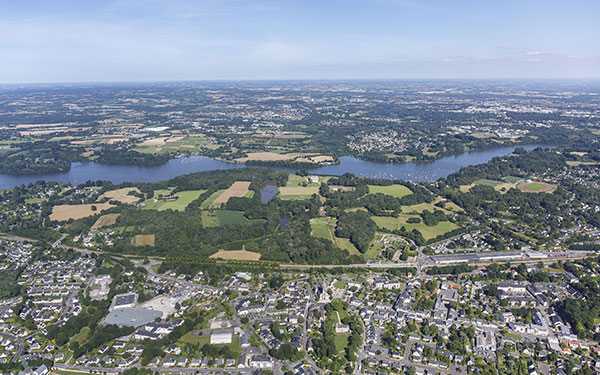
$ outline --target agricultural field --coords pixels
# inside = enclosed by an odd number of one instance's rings
[[[243,214],[242,212],[226,210],[218,210],[214,211],[202,211],[202,225],[205,227],[213,227],[231,225],[236,225],[244,223],[249,221]]]
[[[134,187],[130,187],[128,188],[124,188],[105,192],[101,195],[100,195],[98,199],[101,200],[105,198],[109,198],[109,200],[115,200],[120,202],[126,204],[134,203],[140,200],[141,198],[128,194],[133,191],[137,193],[141,193],[139,189]]]
[[[220,207],[220,204],[215,204],[215,200],[227,189],[222,189],[217,191],[212,194],[201,203],[200,208],[202,209],[215,208]]]
[[[372,194],[381,193],[395,197],[400,198],[404,196],[412,194],[412,191],[404,185],[394,184],[395,185],[384,186],[372,185],[368,185],[369,191]]]
[[[556,187],[553,185],[541,182],[527,182],[529,183],[522,184],[518,186],[519,189],[524,192],[531,192],[535,193],[540,192],[547,192],[552,190]]]
[[[214,204],[224,204],[228,202],[230,198],[235,197],[244,198],[249,192],[249,188],[252,182],[248,181],[235,181],[234,183],[214,200]]]
[[[139,234],[132,238],[132,245],[137,246],[154,246],[155,242],[155,235],[153,234]]]
[[[306,186],[308,187],[299,186],[293,187],[287,186],[279,188],[279,198],[283,200],[299,199],[310,199],[313,194],[319,194],[319,187],[315,186]]]
[[[162,211],[169,209],[179,211],[184,211],[187,206],[196,199],[207,190],[199,190],[181,191],[173,194],[172,199],[169,191],[161,191],[160,194],[158,190],[154,194],[155,198],[149,199],[143,202],[144,204],[143,209]],[[162,198],[158,197],[162,194]]]
[[[107,214],[100,216],[90,229],[94,230],[112,225],[113,225],[117,222],[116,221],[120,214],[118,213],[114,213],[112,214]]]
[[[245,250],[220,250],[216,253],[211,255],[209,258],[215,259],[215,258],[227,260],[245,260],[256,261],[260,259],[261,255],[260,253],[252,252]]]
[[[90,216],[95,215],[101,212],[110,208],[115,207],[107,202],[103,203],[88,204],[70,205],[58,205],[53,207],[50,217],[51,220],[60,221],[66,221],[70,219],[74,219],[75,220]],[[97,208],[94,210],[93,208]]]

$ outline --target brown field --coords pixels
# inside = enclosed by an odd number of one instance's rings
[[[220,250],[216,253],[208,257],[213,259],[216,258],[227,260],[250,260],[255,261],[260,260],[261,254],[244,250],[238,250],[230,251]]]
[[[106,138],[104,139],[99,140],[99,143],[108,144],[114,144],[126,141],[130,138]]]
[[[148,139],[139,144],[139,146],[160,146],[164,145],[167,138],[168,137],[158,137],[160,138],[156,138]]]
[[[218,197],[215,199],[214,203],[218,204],[223,203],[227,203],[230,198],[235,197],[244,197],[248,193],[251,182],[249,181],[236,181]]]
[[[570,154],[578,156],[583,156],[587,154],[587,152],[570,152]]]
[[[155,235],[153,234],[137,234],[132,240],[132,245],[137,246],[154,246],[155,242]]]
[[[166,142],[176,142],[181,140],[185,138],[182,136],[174,136],[176,137],[172,137],[166,140]]]
[[[93,230],[112,225],[116,223],[116,221],[120,214],[119,213],[116,213],[112,214],[107,214],[100,216],[91,228]]]
[[[135,191],[140,193],[139,188],[124,188],[105,192],[101,195],[100,195],[99,199],[107,198],[107,197],[111,200],[115,200],[125,204],[134,203],[140,200],[140,198],[135,196],[129,195],[127,194],[131,191]]]
[[[51,220],[61,221],[65,221],[71,219],[71,218],[76,220],[85,217],[91,216],[99,213],[104,210],[115,207],[107,202],[105,203],[91,204],[69,205],[58,205],[53,207],[50,217]],[[93,212],[91,206],[96,206],[97,210]]]
[[[319,190],[319,187],[306,187],[298,186],[294,187],[292,186],[290,187],[281,187],[279,188],[279,192],[281,196],[297,195],[307,195],[318,194]]]

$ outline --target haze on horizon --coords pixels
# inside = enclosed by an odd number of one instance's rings
[[[0,83],[204,80],[237,79],[350,79],[439,78],[600,78],[600,29],[597,25],[600,2],[593,0],[572,1],[540,0],[475,1],[413,0],[288,0],[143,0],[83,1],[79,0],[23,1],[0,0]]]

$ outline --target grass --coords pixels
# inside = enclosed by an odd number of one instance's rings
[[[383,234],[378,232],[377,234],[376,232],[374,239],[369,246],[368,250],[363,254],[363,257],[368,260],[369,259],[373,259],[377,258],[383,249],[384,245],[380,242],[383,236]]]
[[[306,194],[304,195],[279,195],[278,197],[282,200],[308,200],[312,197],[312,193],[311,195],[306,195]]]
[[[71,338],[70,342],[74,342],[76,341],[80,344],[78,345],[83,345],[87,339],[90,333],[90,328],[86,326],[82,328],[81,329],[81,330]]]
[[[198,197],[207,190],[191,190],[189,191],[181,191],[173,194],[179,197],[173,201],[159,200],[151,199],[144,201],[144,209],[150,209],[160,211],[168,210],[169,209],[179,211],[184,211],[187,206]],[[155,197],[158,197],[157,191],[155,191]]]
[[[307,177],[304,177],[293,174],[290,174],[287,182],[286,187],[301,187],[305,186],[310,187],[318,187],[321,185],[318,183],[309,183]]]
[[[519,189],[523,191],[530,192],[540,192],[549,191],[555,188],[555,186],[549,184],[538,182],[533,182],[529,183],[526,183],[518,186]]]
[[[368,185],[369,190],[370,194],[381,193],[388,195],[399,198],[412,194],[412,191],[404,185],[397,184],[393,184],[395,185],[384,186],[372,185]]]
[[[453,230],[459,228],[457,225],[448,221],[443,221],[434,226],[426,226],[423,222],[414,224],[405,222],[410,217],[415,217],[417,216],[401,214],[398,218],[390,217],[381,217],[373,216],[372,219],[374,220],[378,227],[390,230],[397,230],[404,226],[408,232],[414,229],[419,230],[425,239],[428,240]]]
[[[310,220],[311,230],[311,236],[318,238],[326,239],[332,242],[336,246],[341,249],[346,250],[352,255],[360,255],[359,250],[351,243],[349,239],[345,238],[340,238],[335,236],[335,228],[337,221],[337,219],[329,217],[323,217],[321,218],[314,218]]]
[[[139,234],[133,237],[132,240],[132,245],[135,246],[154,246],[155,240],[155,235],[153,234]]]
[[[492,180],[486,179],[480,179],[476,181],[475,180],[475,184],[480,185],[494,187],[504,184],[502,183],[504,182]]]
[[[339,352],[337,353],[343,352],[346,348],[348,343],[348,339],[350,335],[344,335],[338,334],[340,335],[335,335],[334,339],[334,343],[337,351]]]
[[[236,225],[241,224],[249,221],[242,212],[237,211],[221,210],[215,211],[202,211],[202,223],[204,227],[213,227],[229,225]]]
[[[221,205],[219,203],[218,205],[214,203],[217,198],[225,191],[225,189],[221,189],[212,194],[206,199],[201,203],[200,208],[204,209],[219,206]]]
[[[201,349],[204,344],[208,344],[210,341],[210,335],[194,335],[192,330],[180,338],[180,342],[194,345],[199,344]]]
[[[344,289],[347,283],[347,281],[345,280],[336,280],[338,281],[334,282],[333,286],[338,289]]]
[[[334,242],[333,233],[336,225],[337,219],[329,217],[325,217],[321,218],[314,218],[310,220],[311,230],[311,236],[319,238],[327,239]]]
[[[352,244],[348,238],[343,238],[335,237],[335,243],[340,249],[348,251],[350,255],[359,255],[361,254],[359,250]]]

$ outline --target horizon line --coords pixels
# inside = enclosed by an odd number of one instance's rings
[[[229,79],[225,78],[219,79],[195,79],[173,80],[131,80],[133,81],[121,80],[91,81],[49,81],[27,82],[0,82],[0,86],[39,85],[91,84],[124,84],[147,83],[181,83],[204,82],[307,82],[332,82],[355,81],[370,81],[374,82],[379,81],[600,81],[600,76],[596,77],[476,77],[445,77],[447,78],[435,77],[403,78],[241,78]]]

